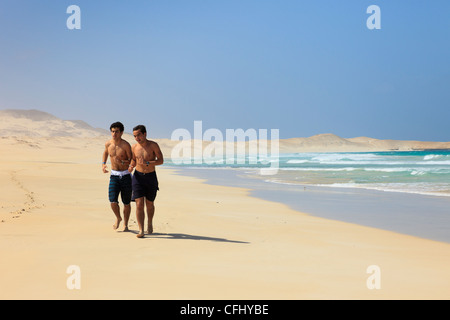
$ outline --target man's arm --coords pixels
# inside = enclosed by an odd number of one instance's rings
[[[132,150],[131,146],[127,141],[126,155],[127,153],[127,159],[130,163],[131,165],[132,155]]]
[[[108,173],[107,167],[106,163],[108,158],[109,153],[108,151],[109,143],[108,141],[105,145],[105,149],[102,156],[102,169],[103,173]]]
[[[127,142],[126,141],[127,148],[126,146],[125,151],[127,154],[127,160],[125,160],[126,163],[127,161],[130,165],[131,163],[132,158],[133,160],[133,151],[131,151],[131,145]]]
[[[131,160],[128,170],[131,174],[136,165],[136,159],[134,151],[135,145],[130,149],[131,151]]]
[[[153,164],[156,165],[154,166],[161,165],[164,163],[164,160],[162,152],[159,146],[155,141],[152,145],[152,148],[156,157],[156,160],[152,161],[149,162]]]

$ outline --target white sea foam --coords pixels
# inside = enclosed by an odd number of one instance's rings
[[[424,156],[423,160],[427,161],[427,160],[439,158],[440,156],[441,155],[430,154],[432,155],[428,155]]]
[[[450,184],[445,184],[417,183],[390,183],[368,184],[360,184],[352,182],[348,183],[321,184],[317,184],[316,186],[330,187],[341,188],[354,188],[392,192],[410,193],[417,194],[427,195],[438,196],[450,197]]]
[[[365,184],[357,183],[350,181],[346,183],[317,184],[309,184],[310,185],[321,187],[342,188],[353,188],[391,192],[395,192],[419,194],[426,195],[450,197],[450,184],[415,183],[370,183]],[[277,184],[295,186],[306,186],[308,184],[291,182],[273,179],[267,179],[265,182]]]
[[[434,161],[418,162],[421,164],[428,165],[432,164],[430,165],[450,165],[450,160],[443,160],[441,161]]]
[[[445,159],[443,160],[447,159],[450,159],[450,155],[431,154],[429,155],[425,155],[423,159],[425,161],[434,160]]]
[[[310,162],[310,160],[289,160],[285,163],[293,164],[297,164],[306,163]]]
[[[382,159],[384,157],[375,154],[369,153],[327,153],[325,154],[318,154],[312,157],[312,160],[322,162],[322,161],[333,162],[342,160],[353,161],[369,161],[378,159]]]
[[[445,196],[450,196],[450,154],[445,152],[433,152],[429,154],[422,152],[386,152],[384,153],[315,153],[281,154],[279,159],[280,167],[273,177],[264,180],[271,183],[290,185],[312,185],[333,187],[360,188],[397,192],[403,192]],[[274,160],[269,157],[265,159],[250,157],[246,157],[246,163],[229,165],[226,161],[218,162],[212,165],[202,164],[198,167],[218,169],[230,168],[239,170],[243,169],[247,175],[261,178],[260,168]],[[253,165],[250,160],[259,160],[257,164]]]
[[[422,175],[426,174],[427,172],[423,170],[413,170],[411,173],[411,175],[421,176]]]
[[[337,171],[335,172],[342,171],[351,171],[358,170],[358,168],[351,167],[337,168],[328,168],[308,167],[281,167],[283,168],[279,168],[279,170],[286,171],[325,171],[323,172],[330,171]]]
[[[288,160],[283,163],[295,165],[298,164],[307,164],[338,165],[413,165],[450,165],[450,155],[445,155],[433,154],[422,156],[411,154],[412,155],[390,154],[358,153],[310,153],[306,154],[291,155],[283,158],[280,160]]]

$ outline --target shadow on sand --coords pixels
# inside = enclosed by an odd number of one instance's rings
[[[149,239],[154,238],[161,239],[165,239],[188,240],[199,240],[204,241],[225,242],[232,243],[249,244],[249,242],[233,240],[224,239],[224,238],[209,237],[193,235],[186,234],[180,233],[153,233],[151,234],[145,234],[145,238]],[[138,234],[138,231],[134,230],[130,230],[131,233]]]

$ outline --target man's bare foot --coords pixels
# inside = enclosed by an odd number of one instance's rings
[[[143,238],[144,237],[144,233],[143,232],[139,232],[141,233],[137,234],[137,238]]]
[[[153,226],[149,226],[148,225],[147,234],[152,234],[153,232]]]
[[[127,226],[125,226],[123,230],[123,232],[128,232],[129,230]]]
[[[120,223],[122,220],[120,217],[119,220],[118,218],[116,222],[113,226],[113,229],[116,230],[119,228],[120,224]]]

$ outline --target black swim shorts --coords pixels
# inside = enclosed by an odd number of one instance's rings
[[[139,198],[144,197],[149,201],[154,201],[156,197],[157,192],[159,189],[158,184],[158,180],[155,171],[148,173],[142,173],[136,170],[135,171],[132,180],[132,201]]]
[[[118,203],[118,198],[120,193],[123,204],[127,205],[131,203],[132,187],[132,183],[131,174],[127,174],[122,176],[114,175],[110,175],[109,194],[109,201],[112,203]]]

